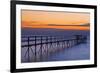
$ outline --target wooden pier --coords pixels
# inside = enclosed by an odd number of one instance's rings
[[[32,62],[30,61],[35,62],[42,61],[46,59],[47,58],[49,58],[47,57],[53,54],[53,53],[58,52],[65,49],[70,48],[74,46],[78,45],[82,43],[85,43],[87,39],[87,37],[82,35],[74,35],[74,38],[70,39],[67,39],[67,40],[63,38],[59,38],[52,36],[43,36],[37,35],[39,36],[22,36],[22,41],[21,39],[22,45],[21,43],[21,48],[27,48],[26,52],[25,53],[24,57],[27,61],[28,62]]]

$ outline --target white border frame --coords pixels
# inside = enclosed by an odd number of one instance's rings
[[[49,67],[62,66],[68,66],[79,65],[83,65],[94,64],[94,9],[79,8],[64,7],[57,7],[47,6],[43,6],[29,5],[16,5],[16,69],[32,68]],[[37,10],[44,10],[48,11],[46,10],[51,11],[64,11],[79,12],[89,12],[90,14],[90,25],[91,23],[90,28],[90,41],[91,39],[90,46],[90,60],[86,60],[72,61],[65,61],[61,62],[63,61],[55,62],[43,62],[39,63],[41,62],[37,63],[39,62],[35,63],[34,62],[32,63],[21,63],[21,46],[20,48],[21,44],[21,9]]]

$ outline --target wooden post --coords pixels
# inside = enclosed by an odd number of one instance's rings
[[[82,35],[75,35],[76,43],[76,45],[80,44],[80,40]]]
[[[67,48],[69,48],[69,40],[67,40]]]
[[[34,44],[35,48],[35,62],[36,60],[36,51],[37,53],[36,46],[37,46],[36,43],[37,43],[36,36],[34,37],[35,39],[35,46]]]
[[[50,54],[52,50],[52,36],[50,36]]]
[[[29,36],[28,39],[28,51],[27,49],[28,53],[28,61],[30,61],[30,55],[29,44]]]
[[[48,56],[48,35],[46,38],[46,52]]]
[[[85,36],[83,36],[82,41],[82,43],[87,43],[87,37]]]
[[[41,57],[40,57],[42,61],[42,37],[41,35],[40,37],[40,43],[41,41],[40,46],[40,50],[41,56],[40,54]]]

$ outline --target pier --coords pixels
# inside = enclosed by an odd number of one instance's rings
[[[76,46],[82,43],[86,43],[87,37],[88,36],[80,35],[74,35],[74,38],[69,39],[54,37],[56,36],[46,36],[42,35],[44,36],[40,35],[34,35],[30,36],[22,36],[22,38],[21,42],[25,44],[21,44],[21,48],[26,48],[26,50],[24,56],[24,57],[27,61],[28,62],[39,62],[45,60],[49,56],[56,52],[62,51],[62,50]],[[31,52],[32,55],[30,55]]]

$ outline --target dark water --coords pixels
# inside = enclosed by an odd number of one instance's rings
[[[48,28],[42,29],[37,29],[27,28],[23,28],[21,32],[23,32],[21,34],[22,36],[35,35],[45,35],[50,36],[63,37],[68,38],[72,37],[72,36],[77,34],[78,36],[78,34],[83,35],[88,35],[89,37],[89,33],[90,34],[88,30],[82,30],[84,31],[80,30],[70,30],[56,29],[46,29]]]
[[[35,57],[34,59],[34,55],[30,49],[30,59],[31,57],[30,61],[27,60],[27,56],[28,58],[27,54],[25,58],[25,52],[27,51],[27,47],[23,48],[21,48],[21,59],[22,63],[28,62],[38,62],[53,61],[61,61],[76,60],[85,60],[90,59],[90,43],[89,45],[90,41],[90,32],[85,30],[81,31],[83,30],[69,30],[53,29],[27,29],[29,28],[25,29],[26,28],[22,29],[21,34],[23,36],[38,35],[53,36],[59,38],[69,39],[73,38],[74,35],[84,35],[88,37],[87,42],[88,43],[83,43],[76,46],[75,46],[68,48],[60,48],[60,51],[58,51],[48,55],[47,55],[44,51],[43,56],[40,56],[39,52],[36,59]],[[48,50],[56,50],[54,49],[52,49],[56,46],[55,45],[54,43],[54,47],[50,49]],[[34,51],[34,47],[32,47],[33,49],[33,53]],[[24,43],[21,44],[28,44],[24,42]],[[35,61],[33,60],[38,59]],[[39,48],[39,46],[37,46],[38,48]],[[29,42],[32,43],[34,42]],[[37,50],[38,51],[39,49],[37,49]],[[59,48],[55,48],[57,49]]]

